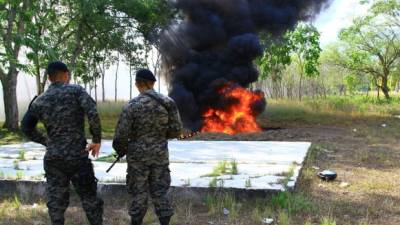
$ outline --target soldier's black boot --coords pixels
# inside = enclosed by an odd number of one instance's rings
[[[161,217],[163,218],[159,218],[160,222],[161,225],[169,225],[169,224],[171,217]]]

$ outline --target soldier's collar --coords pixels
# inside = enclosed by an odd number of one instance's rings
[[[149,93],[154,92],[156,91],[153,89],[148,89],[144,91],[143,94],[146,93],[148,93],[151,92]]]

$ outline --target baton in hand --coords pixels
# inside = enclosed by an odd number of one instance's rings
[[[114,167],[116,163],[120,161],[120,160],[123,156],[118,155],[118,156],[111,166],[106,170],[106,173],[110,173],[108,172]]]

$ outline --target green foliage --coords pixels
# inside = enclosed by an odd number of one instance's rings
[[[332,218],[328,217],[325,217],[321,219],[321,225],[336,225],[336,221]]]
[[[156,34],[174,18],[177,13],[175,9],[171,6],[169,2],[165,0],[134,0],[130,1],[120,0],[116,0],[114,1],[116,9],[124,13],[129,17],[134,19],[137,23],[137,28],[142,34],[146,40],[151,40],[152,35]]]
[[[234,160],[228,163],[228,161],[224,160],[225,161],[221,161],[214,167],[212,172],[208,174],[203,175],[202,177],[217,177],[223,175],[236,175],[239,173],[236,160]]]
[[[301,73],[308,77],[318,76],[319,72],[318,67],[320,54],[322,50],[319,42],[320,35],[318,31],[314,26],[310,25],[300,24],[296,29],[288,34],[289,38],[289,42],[293,47],[293,51],[295,55],[299,61],[299,65]]]
[[[399,21],[400,5],[398,1],[389,0],[389,1],[378,0],[374,1],[367,15],[355,19],[352,25],[342,30],[339,36],[341,43],[340,47],[336,50],[337,56],[334,60],[341,66],[353,72],[354,74],[370,76],[370,79],[374,86],[381,89],[387,99],[390,98],[389,92],[390,90],[389,83],[398,68],[400,59],[400,25]]]
[[[17,170],[16,173],[16,178],[17,180],[21,180],[22,179],[24,175],[23,171],[19,170]]]
[[[211,181],[209,183],[209,187],[212,188],[216,188],[218,183],[218,181],[216,177],[213,177]]]
[[[285,178],[281,181],[284,188],[287,189],[288,189],[288,184],[291,178],[293,177],[295,168],[295,164],[291,164],[289,167],[288,171],[284,174],[285,176]]]
[[[282,209],[287,211],[289,215],[295,214],[302,211],[311,211],[312,209],[312,205],[305,197],[300,194],[294,194],[290,192],[286,191],[282,192],[278,193],[280,194],[274,195],[271,199],[271,203],[274,208]]]
[[[265,46],[267,46],[261,58],[257,60],[257,64],[259,65],[260,75],[259,79],[263,80],[264,79],[270,76],[273,80],[277,80],[281,78],[281,73],[285,67],[291,63],[291,59],[290,54],[292,49],[288,42],[288,35],[286,35],[279,41],[273,41],[272,37],[266,35],[262,35],[261,38],[263,41]]]
[[[23,150],[19,150],[18,153],[18,159],[22,161],[23,161],[27,160],[25,158],[26,151],[22,149]]]
[[[278,215],[278,224],[281,225],[291,225],[292,223],[290,217],[287,212],[283,211],[280,211]]]
[[[19,161],[18,160],[14,160],[13,162],[13,166],[15,170],[20,170],[19,163]]]
[[[246,178],[245,185],[246,188],[251,188],[252,187],[251,180],[249,177],[247,180]]]
[[[10,204],[13,209],[18,210],[20,209],[22,204],[21,203],[18,197],[16,196],[15,195],[11,203],[12,204]]]
[[[231,170],[230,174],[233,175],[238,175],[239,171],[238,170],[238,164],[236,160],[234,160],[230,162],[231,166]]]
[[[240,207],[235,197],[232,193],[220,193],[222,194],[208,195],[206,196],[205,203],[208,209],[209,214],[211,215],[222,214],[224,210],[225,209],[229,210],[229,214],[228,215],[230,219],[235,219],[238,215],[239,209]]]
[[[270,36],[266,35],[262,36],[264,43],[267,47],[264,52],[263,57],[257,61],[260,69],[260,79],[264,79],[269,76],[273,76],[272,80],[279,80],[285,67],[291,64],[293,60],[292,55],[298,60],[299,68],[302,75],[309,77],[318,76],[319,72],[318,67],[321,50],[319,41],[320,35],[316,28],[311,25],[299,24],[294,31],[290,31],[285,34],[282,39],[278,41],[274,41]]]

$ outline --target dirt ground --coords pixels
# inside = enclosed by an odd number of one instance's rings
[[[208,199],[188,199],[176,198],[174,202],[176,210],[176,215],[173,219],[173,224],[191,225],[210,224],[214,225],[239,224],[247,225],[262,224],[262,218],[274,218],[274,224],[305,224],[344,225],[348,224],[367,225],[400,225],[400,119],[390,118],[365,121],[355,121],[349,125],[326,125],[279,127],[270,127],[261,133],[231,136],[219,134],[198,134],[192,140],[245,140],[260,141],[264,140],[273,141],[309,141],[313,143],[295,191],[286,195],[268,197],[264,199],[230,199],[231,205],[235,205],[229,215],[224,215],[221,206],[214,202],[227,200],[215,197]],[[20,202],[14,198],[0,199],[0,224],[30,224],[34,225],[49,224],[45,204],[39,201]],[[129,217],[126,211],[129,199],[106,199],[105,220],[105,225],[129,224]],[[86,224],[84,215],[77,199],[73,199],[67,214],[67,224]],[[318,170],[330,169],[339,173],[336,181],[327,183],[320,180],[315,175]],[[150,210],[144,224],[157,224],[157,220]]]

